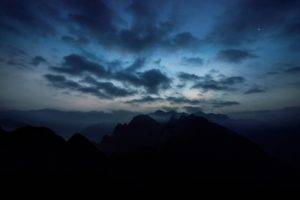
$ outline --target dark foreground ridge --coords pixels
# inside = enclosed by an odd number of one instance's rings
[[[111,136],[105,136],[101,144],[97,147],[82,135],[76,134],[67,141],[49,129],[26,126],[11,132],[0,131],[0,142],[1,174],[8,176],[20,173],[35,175],[40,174],[44,176],[50,175],[61,176],[91,176],[103,181],[122,181],[143,184],[152,182],[161,183],[177,181],[181,184],[183,179],[189,182],[216,183],[227,183],[231,182],[240,183],[269,184],[281,184],[285,183],[292,184],[297,181],[297,171],[264,153],[257,145],[226,128],[210,122],[206,118],[190,115],[181,117],[177,119],[172,119],[167,123],[159,123],[147,115],[141,115],[133,118],[129,124],[118,124]]]

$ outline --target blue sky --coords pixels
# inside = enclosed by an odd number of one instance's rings
[[[208,1],[177,0],[171,1],[111,1],[97,0],[83,1],[77,0],[45,1],[0,0],[0,95],[1,109],[32,109],[53,108],[67,110],[111,110],[126,109],[139,111],[159,109],[184,109],[194,107],[213,112],[234,112],[251,110],[274,109],[299,105],[300,67],[300,7],[298,1],[242,0],[226,1],[222,0]]]

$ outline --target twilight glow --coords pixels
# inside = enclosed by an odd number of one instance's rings
[[[299,1],[237,0],[213,0],[209,1],[189,0],[178,0],[170,1],[158,0],[140,1],[124,0],[120,1],[98,0],[81,1],[77,0],[0,0],[0,95],[1,109],[31,109],[54,108],[68,110],[114,110],[125,109],[142,111],[163,108],[185,109],[197,107],[207,111],[228,112],[282,108],[299,105],[300,91],[300,22]]]

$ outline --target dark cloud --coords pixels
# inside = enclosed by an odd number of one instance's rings
[[[199,81],[195,83],[192,87],[193,88],[200,88],[205,90],[203,91],[210,90],[231,90],[235,89],[232,87],[237,84],[243,83],[245,80],[244,78],[239,76],[227,77],[223,77],[222,79],[218,80],[213,79],[211,76],[206,76]]]
[[[0,45],[1,52],[7,53],[6,54],[7,56],[12,57],[23,57],[28,56],[28,53],[26,52],[22,49],[18,47],[10,45]]]
[[[112,71],[118,70],[122,68],[123,66],[123,62],[121,60],[115,59],[116,60],[108,61],[106,62],[107,68],[111,70]]]
[[[269,71],[271,72],[267,72],[263,74],[263,77],[268,76],[274,76],[279,74],[279,72],[277,71]]]
[[[42,11],[49,10],[49,6],[46,1],[42,1],[36,2],[37,1],[13,0],[15,1],[7,0],[1,0],[0,14],[1,16],[0,20],[1,24],[3,24],[7,27],[11,27],[7,30],[15,30],[14,32],[22,33],[25,31],[30,31],[30,33],[39,34],[44,36],[48,35],[52,35],[56,32],[54,28],[41,16],[48,14],[50,14],[45,12],[41,13]],[[18,26],[14,24],[20,24]]]
[[[204,61],[202,58],[198,57],[183,57],[182,60],[184,64],[192,65],[196,65],[200,66],[203,65]]]
[[[136,92],[128,89],[121,88],[116,86],[112,83],[110,82],[106,82],[98,81],[95,79],[91,77],[86,77],[83,81],[83,82],[91,84],[91,85],[109,96],[116,97],[122,97],[132,95]]]
[[[186,82],[188,81],[193,83],[192,89],[193,88],[200,88],[205,90],[203,91],[210,90],[233,90],[235,85],[245,82],[244,78],[240,76],[235,76],[227,77],[221,74],[220,73],[221,78],[220,79],[216,79],[209,73],[203,76],[200,76],[193,74],[182,72],[178,73],[178,77],[181,81]]]
[[[214,42],[221,43],[227,45],[236,45],[261,39],[261,37],[266,36],[270,37],[270,35],[275,34],[286,37],[289,37],[296,34],[299,26],[300,18],[299,10],[300,2],[297,0],[291,0],[287,1],[281,0],[245,0],[239,1],[234,5],[230,7],[218,18],[217,23],[213,30],[208,35],[208,40]]]
[[[166,89],[170,88],[171,79],[160,71],[161,70],[156,69],[152,69],[142,73],[140,77],[142,84],[146,89],[149,93],[159,93],[157,92],[161,89]]]
[[[154,49],[164,49],[170,51],[183,50],[187,50],[194,49],[198,47],[200,42],[198,38],[197,38],[189,32],[185,32],[176,34],[170,34],[168,28],[168,23],[159,23],[158,25],[151,27],[145,27],[141,30],[134,27],[130,29],[123,30],[117,35],[115,39],[110,41],[113,44],[109,43],[108,45],[113,45],[120,48],[126,49],[133,52],[153,50]]]
[[[13,67],[16,67],[20,69],[25,69],[29,67],[26,65],[24,60],[22,59],[10,59],[5,62],[8,66],[9,65]]]
[[[287,73],[292,73],[290,74],[296,73],[300,73],[300,67],[290,67],[292,68],[285,69],[284,72]]]
[[[10,66],[15,67],[20,69],[24,69],[28,68],[28,62],[29,56],[27,52],[26,52],[22,49],[21,48],[10,45],[4,45],[0,44],[0,53],[1,51],[0,58],[0,62]]]
[[[65,42],[82,45],[88,44],[92,41],[102,45],[105,47],[114,48],[133,52],[150,51],[158,49],[164,49],[169,51],[178,50],[189,50],[199,47],[200,40],[191,33],[177,30],[177,23],[170,14],[170,16],[160,17],[167,13],[166,10],[171,8],[171,3],[166,3],[166,1],[131,1],[128,7],[124,7],[125,3],[119,3],[123,6],[122,10],[123,14],[118,13],[118,11],[110,7],[112,5],[101,0],[91,0],[87,2],[80,0],[68,0],[60,1],[56,0],[50,1],[43,0],[39,1],[29,0],[16,0],[12,1],[8,0],[3,0],[1,5],[0,12],[1,16],[0,21],[1,26],[10,32],[31,33],[47,36],[51,34],[57,34],[55,29],[57,25],[62,26],[67,30],[61,38]]]
[[[163,42],[163,47],[167,47],[167,48],[176,50],[181,49],[193,49],[197,48],[200,44],[200,40],[189,32],[183,32],[174,36]]]
[[[235,101],[214,101],[210,103],[212,104],[211,105],[216,108],[226,107],[231,106],[240,105],[240,103]]]
[[[166,100],[172,103],[179,104],[186,104],[195,105],[203,103],[203,100],[194,99],[190,99],[183,97],[168,97]]]
[[[189,99],[185,97],[181,96],[182,97],[170,97],[166,98],[166,100],[172,103],[178,104],[195,105],[206,105],[217,108],[225,107],[230,106],[239,105],[240,103],[235,101],[231,101],[217,100],[197,99]],[[186,108],[187,106],[183,107]]]
[[[125,71],[119,71],[113,74],[113,79],[117,80],[121,82],[130,84],[135,86],[136,87],[142,86],[141,83],[143,81],[141,81],[139,76],[135,73],[129,73]]]
[[[135,59],[131,65],[127,67],[127,71],[132,71],[130,72],[138,70],[144,67],[146,63],[146,58],[142,57],[144,58],[139,58]]]
[[[68,36],[70,35],[65,35],[61,37],[62,41],[72,44],[77,45],[84,45],[90,43],[89,39],[83,36],[76,37]]]
[[[170,88],[171,80],[170,78],[157,69],[153,69],[140,73],[129,73],[125,71],[120,71],[114,74],[113,77],[116,80],[127,83],[131,84],[136,87],[144,87],[148,93],[156,94],[161,90]]]
[[[44,58],[40,56],[34,56],[36,57],[32,58],[31,62],[29,63],[35,66],[37,66],[42,63],[47,63],[47,60]]]
[[[189,112],[193,112],[202,111],[202,109],[198,107],[203,105],[212,107],[217,108],[225,107],[230,106],[238,105],[241,103],[234,101],[215,100],[199,99],[190,99],[183,96],[179,96],[175,97],[176,96],[171,96],[164,98],[158,97],[146,96],[144,97],[127,101],[127,103],[132,104],[157,103],[155,102],[168,102],[172,104],[182,105],[186,105],[185,106],[181,107]]]
[[[107,98],[107,96],[100,92],[100,91],[93,87],[85,87],[74,81],[69,80],[64,77],[66,76],[58,75],[46,74],[44,76],[49,83],[54,87],[61,89],[69,90],[73,91],[77,91],[88,94],[91,94],[101,98]]]
[[[68,16],[69,20],[87,30],[95,36],[99,34],[106,34],[112,31],[114,31],[113,23],[113,19],[115,14],[102,0],[93,0],[85,2],[86,1],[76,0],[67,0],[63,1],[65,6],[70,12]]]
[[[147,96],[140,98],[131,100],[129,101],[126,102],[130,104],[134,104],[149,103],[153,103],[164,100],[165,99],[158,97]]]
[[[89,85],[83,85],[78,82],[72,81],[73,80],[68,80],[65,76],[59,75],[47,74],[43,76],[51,83],[51,85],[57,88],[69,90],[78,91],[83,93],[90,94],[96,96],[100,98],[108,98],[121,97],[128,96],[133,94],[133,91],[123,89],[116,86],[113,83],[109,82],[100,82],[90,77],[80,82],[89,83]]]
[[[158,16],[161,14],[159,8],[163,9],[162,2],[147,2],[133,1],[125,11],[132,17],[130,23],[123,19],[128,25],[120,27],[116,21],[121,18],[101,0],[94,0],[87,3],[80,1],[66,1],[65,5],[74,11],[68,16],[75,24],[87,30],[93,37],[97,39],[99,43],[105,46],[123,49],[134,52],[151,50],[155,48],[161,48],[171,50],[188,49],[197,47],[199,44],[199,39],[194,36],[189,32],[183,32],[175,33],[174,30],[175,25],[173,21],[169,19],[165,20],[160,20]]]
[[[265,89],[261,88],[258,86],[254,86],[250,88],[243,94],[253,94],[260,93],[264,93],[267,91]]]
[[[178,74],[178,78],[183,81],[193,81],[201,79],[201,77],[197,76],[198,75],[182,72],[181,72]]]
[[[87,76],[94,76],[98,79],[102,79],[118,81],[123,85],[128,84],[135,87],[142,87],[149,93],[153,94],[157,94],[161,90],[170,88],[171,80],[168,76],[163,73],[158,69],[152,69],[142,72],[135,72],[134,68],[136,69],[142,67],[141,65],[144,65],[146,59],[138,59],[133,62],[129,67],[125,68],[118,69],[115,71],[110,71],[103,67],[103,66],[89,60],[82,56],[75,54],[71,54],[70,56],[65,56],[62,64],[58,67],[49,67],[53,72],[65,74],[83,78]],[[108,93],[112,94],[112,91],[124,96],[131,94],[128,90],[124,91],[115,89],[111,84],[106,84],[99,82],[97,79],[99,85],[98,86],[102,85],[101,89],[108,90],[112,90]],[[121,65],[123,64],[117,62]]]
[[[88,60],[84,57],[76,54],[72,54],[64,57],[64,61],[60,67],[51,67],[51,71],[52,70],[56,72],[61,73],[78,76],[81,76],[85,74],[92,74],[96,76],[101,77],[106,76],[108,72],[104,69],[104,67],[94,62]]]
[[[203,112],[202,108],[201,108],[197,106],[184,106],[183,108],[186,112],[190,113]]]
[[[234,63],[238,63],[243,62],[241,61],[248,59],[257,57],[255,55],[249,52],[244,50],[234,49],[225,49],[227,50],[222,50],[218,52],[217,58],[220,60],[227,62]]]

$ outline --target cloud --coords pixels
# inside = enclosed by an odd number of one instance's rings
[[[54,35],[56,31],[53,26],[50,25],[46,19],[40,16],[48,14],[48,13],[44,11],[49,11],[50,7],[46,2],[40,2],[20,0],[11,1],[9,0],[2,0],[0,10],[1,15],[0,22],[9,31],[13,30],[14,33],[22,33],[28,31],[32,34],[38,34],[43,36]]]
[[[0,61],[1,63],[5,63],[7,65],[21,69],[28,69],[28,62],[29,56],[27,52],[20,48],[15,46],[9,45],[0,44],[0,53],[1,51],[0,57]]]
[[[130,73],[122,71],[116,72],[118,73],[113,74],[113,78],[116,80],[123,82],[128,83],[136,87],[144,87],[148,93],[155,94],[156,94],[161,90],[170,88],[171,84],[171,80],[168,76],[164,74],[158,69],[152,69],[139,73]]]
[[[219,74],[219,77],[222,77],[217,79],[213,77],[213,73],[215,73],[214,71],[202,76],[200,76],[193,74],[182,72],[178,73],[177,77],[182,81],[185,82],[192,82],[193,84],[191,88],[195,89],[200,88],[204,90],[204,91],[211,90],[233,90],[235,85],[240,84],[245,82],[245,78],[240,76],[235,76],[227,77],[222,74]]]
[[[293,74],[296,73],[300,73],[300,67],[290,67],[292,68],[285,69],[284,72],[287,73]]]
[[[92,81],[94,83],[98,82],[98,88],[102,84],[101,89],[106,90],[112,90],[109,92],[112,96],[112,91],[119,93],[119,95],[123,94],[123,96],[129,95],[131,93],[127,90],[123,92],[120,88],[119,91],[110,84],[102,82],[98,80],[100,79],[110,80],[119,82],[123,86],[128,84],[137,88],[143,87],[148,93],[153,94],[157,94],[160,90],[164,90],[170,88],[172,80],[158,69],[152,69],[141,72],[135,72],[133,68],[137,69],[147,61],[141,58],[134,61],[129,67],[125,68],[123,67],[114,71],[109,71],[103,66],[95,62],[89,60],[82,56],[76,54],[72,54],[64,57],[61,66],[57,67],[50,67],[50,70],[54,72],[73,76],[78,78],[79,77],[84,78],[87,76],[94,76],[97,80]],[[119,62],[120,66],[122,64]]]
[[[127,71],[135,71],[144,67],[146,63],[146,58],[142,57],[144,58],[139,58],[135,59],[131,65],[127,67]]]
[[[153,103],[164,100],[165,99],[158,97],[146,96],[141,98],[140,98],[127,101],[126,103],[133,104]]]
[[[212,90],[232,90],[234,89],[233,86],[241,83],[245,82],[245,80],[244,78],[240,76],[224,77],[222,79],[218,80],[213,79],[211,76],[206,76],[199,81],[195,83],[192,87],[193,88],[200,88],[205,90],[203,91]]]
[[[207,105],[216,108],[218,108],[230,106],[238,105],[241,103],[234,101],[217,100],[211,99],[189,99],[185,97],[181,96],[182,97],[168,97],[165,99],[173,104],[177,104],[192,105],[192,106],[199,105]],[[187,106],[183,107],[186,108]]]
[[[183,57],[182,60],[183,63],[189,65],[195,65],[199,66],[203,65],[204,61],[202,58],[198,57]]]
[[[63,2],[66,9],[69,11],[68,18],[72,22],[82,27],[86,30],[87,30],[95,36],[98,34],[105,34],[114,31],[113,22],[113,21],[115,14],[112,9],[109,8],[104,2],[100,0],[96,0],[85,2],[78,0],[67,0]]]
[[[145,86],[148,92],[151,93],[159,93],[157,92],[161,89],[166,89],[170,88],[171,79],[160,71],[161,70],[156,69],[152,69],[147,71],[146,71],[141,74],[140,78],[143,86]]]
[[[186,104],[195,105],[203,103],[203,100],[194,99],[190,99],[183,97],[170,97],[166,98],[166,100],[172,103],[179,104]]]
[[[89,39],[83,36],[75,37],[77,38],[67,35],[65,35],[61,37],[61,40],[67,43],[73,44],[76,45],[84,45],[90,43]]]
[[[66,1],[66,7],[71,8],[71,13],[68,17],[72,22],[88,31],[101,45],[108,47],[114,47],[132,52],[151,51],[151,50],[160,48],[170,50],[191,49],[197,47],[199,44],[199,39],[197,38],[189,32],[174,32],[175,23],[170,18],[163,20],[158,17],[161,14],[159,8],[163,9],[162,3],[160,1],[153,4],[145,2],[134,1],[126,8],[124,10],[132,19],[128,22],[127,18],[124,19],[107,6],[103,1],[99,0],[86,3],[79,1]],[[117,21],[122,21],[128,26],[119,26]]]
[[[51,1],[17,0],[12,1],[8,0],[4,0],[1,5],[0,12],[1,16],[0,23],[7,31],[22,34],[26,33],[37,34],[43,37],[60,33],[56,30],[62,30],[59,26],[63,26],[65,30],[62,36],[58,35],[63,41],[71,44],[84,45],[94,42],[103,46],[133,53],[138,52],[147,52],[162,49],[169,51],[188,50],[198,48],[200,44],[200,40],[190,32],[178,30],[178,24],[171,12],[167,12],[172,9],[172,3],[165,1],[151,1],[147,2],[133,1],[127,3],[117,2],[113,5],[102,0],[93,0],[86,2],[79,0],[67,0],[61,1],[55,0]],[[162,17],[165,13],[167,16]]]
[[[254,86],[250,88],[243,94],[252,94],[261,93],[265,93],[266,91],[266,90],[257,86]]]
[[[236,101],[214,101],[210,103],[213,107],[218,108],[231,106],[240,105],[240,103]]]
[[[55,72],[67,74],[76,76],[80,76],[86,74],[91,74],[100,77],[106,76],[108,72],[104,69],[104,67],[94,62],[88,60],[84,57],[76,54],[73,54],[66,56],[63,58],[64,60],[61,67],[51,67],[51,70],[55,71]]]
[[[37,66],[42,63],[47,63],[47,60],[44,58],[40,56],[34,56],[36,57],[32,58],[31,62],[29,63],[35,66]]]
[[[275,35],[287,38],[293,36],[299,37],[294,34],[300,29],[293,29],[293,27],[299,27],[300,17],[299,11],[298,9],[300,5],[299,1],[295,0],[286,1],[278,0],[269,1],[267,0],[244,0],[242,1],[237,1],[237,3],[227,8],[224,13],[217,18],[217,23],[210,33],[208,33],[207,38],[208,41],[227,45],[239,45],[257,40],[261,40],[261,38],[266,36],[269,38]]]
[[[118,87],[113,84],[114,83],[108,82],[98,81],[95,79],[91,77],[87,77],[81,82],[83,82],[91,84],[91,85],[109,96],[116,97],[123,97],[127,96],[132,95],[136,92],[135,91]]]
[[[128,96],[133,94],[133,91],[128,91],[124,89],[118,87],[113,84],[114,83],[108,82],[99,82],[92,79],[87,79],[83,81],[79,81],[82,82],[89,83],[89,85],[83,85],[78,82],[72,80],[68,80],[65,76],[60,75],[46,74],[44,76],[49,83],[54,87],[61,89],[64,89],[74,91],[78,91],[86,94],[90,94],[98,97],[102,99],[103,98],[108,99],[116,97],[121,97]]]
[[[193,81],[201,79],[201,77],[197,76],[198,75],[182,72],[181,72],[178,74],[178,78],[183,81]]]
[[[232,63],[239,63],[247,59],[253,58],[257,57],[255,55],[249,52],[244,50],[234,49],[225,49],[227,50],[222,50],[218,52],[217,57],[219,60]]]
[[[91,94],[97,96],[101,98],[105,98],[107,97],[95,88],[89,87],[84,87],[77,83],[77,82],[69,80],[66,79],[65,76],[60,75],[46,74],[44,76],[49,83],[54,87],[62,89],[77,91],[79,91],[83,93],[86,93]]]
[[[197,106],[184,106],[183,108],[186,112],[190,113],[203,112],[202,108],[201,108]]]

